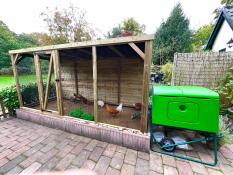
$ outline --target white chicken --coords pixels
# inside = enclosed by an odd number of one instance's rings
[[[116,109],[117,111],[122,112],[123,110],[123,104],[121,102],[118,107]]]
[[[104,101],[100,100],[98,100],[97,104],[99,105],[97,106],[103,107],[104,105]]]

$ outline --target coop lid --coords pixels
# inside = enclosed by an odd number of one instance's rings
[[[203,87],[191,86],[154,86],[153,89],[153,95],[165,96],[182,97],[187,97],[200,98],[217,99],[219,98],[219,94],[209,89]]]

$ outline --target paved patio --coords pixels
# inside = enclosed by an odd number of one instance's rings
[[[100,175],[113,175],[117,174],[126,175],[137,174],[139,175],[148,174],[152,175],[157,174],[178,175],[176,174],[185,175],[199,174],[210,175],[220,175],[222,174],[229,175],[233,174],[233,145],[229,145],[220,149],[219,157],[220,161],[217,167],[208,167],[197,163],[182,161],[182,160],[167,156],[153,153],[149,154],[129,149],[119,146],[72,134],[59,130],[53,129],[18,119],[11,119],[6,121],[0,122],[0,174],[32,174],[36,172],[53,171],[61,171],[71,169],[86,168],[94,171]],[[200,150],[197,155],[202,159],[208,160],[210,156],[209,153]]]

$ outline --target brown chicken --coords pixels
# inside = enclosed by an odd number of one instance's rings
[[[106,105],[106,109],[105,107],[106,112],[110,113],[110,115],[111,113],[114,118],[120,111],[113,107],[108,105],[107,103]]]

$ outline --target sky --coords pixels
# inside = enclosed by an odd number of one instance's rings
[[[145,32],[149,34],[154,33],[162,21],[167,19],[173,7],[179,2],[181,3],[185,14],[190,19],[190,28],[194,30],[203,25],[210,23],[213,19],[213,13],[214,9],[220,6],[220,0],[142,0],[96,0],[2,0],[0,7],[0,19],[13,31],[18,34],[21,33],[42,32],[46,32],[47,28],[40,15],[41,12],[45,11],[46,7],[53,9],[57,6],[63,8],[67,7],[71,4],[78,7],[86,12],[86,17],[91,26],[97,31],[97,35],[101,36],[105,34],[115,26],[120,23],[125,19],[129,17],[133,17],[141,24],[145,24],[147,28]]]

